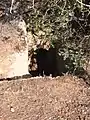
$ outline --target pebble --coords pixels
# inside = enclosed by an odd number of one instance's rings
[[[15,112],[14,108],[12,107],[10,108],[11,112]]]

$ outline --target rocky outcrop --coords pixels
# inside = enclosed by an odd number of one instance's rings
[[[28,49],[26,33],[26,26],[24,21],[21,17],[20,19],[15,19],[7,22],[6,20],[6,22],[0,21],[0,79],[5,78],[17,76],[21,76],[27,74],[28,74]]]

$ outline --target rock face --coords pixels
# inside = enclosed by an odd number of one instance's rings
[[[21,76],[27,74],[28,74],[28,49],[26,33],[26,28],[25,23],[23,19],[21,20],[22,19],[18,19],[16,20],[15,20],[3,23],[4,22],[0,22],[0,79],[4,78],[8,78],[16,76]]]

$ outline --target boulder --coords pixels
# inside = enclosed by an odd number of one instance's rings
[[[6,78],[10,78],[16,76],[21,76],[27,74],[28,74],[28,49],[27,36],[26,27],[25,23],[23,19],[14,19],[14,20],[7,22],[0,21],[0,79]]]

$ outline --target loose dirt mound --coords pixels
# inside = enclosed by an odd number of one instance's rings
[[[63,76],[65,77],[49,78],[51,77],[41,78],[34,78],[22,79],[7,81],[0,81],[0,120],[90,120],[90,87],[86,85],[84,81],[82,79],[78,79],[74,77],[68,76]]]

